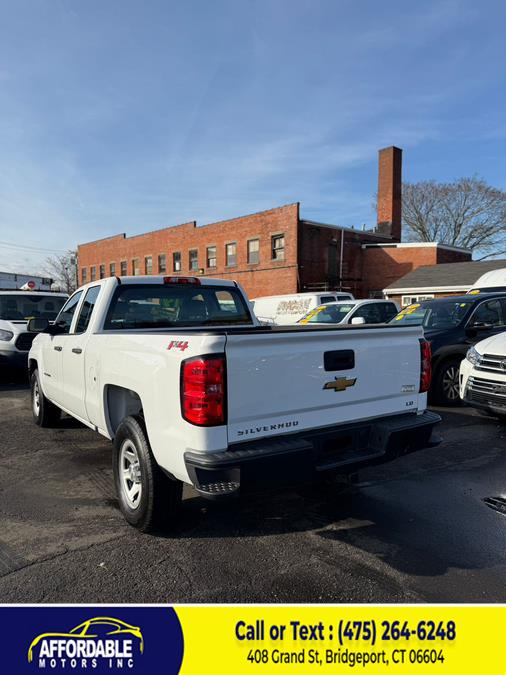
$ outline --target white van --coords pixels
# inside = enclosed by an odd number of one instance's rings
[[[489,271],[481,276],[475,283],[473,287],[468,293],[489,292],[506,291],[506,267]]]
[[[263,323],[272,323],[278,325],[283,325],[294,324],[311,310],[323,304],[344,300],[353,300],[354,296],[349,293],[337,291],[329,291],[331,292],[310,293],[312,292],[284,295],[268,296],[252,299],[251,302],[256,317]]]

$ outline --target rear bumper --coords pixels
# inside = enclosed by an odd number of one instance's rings
[[[442,439],[432,431],[441,420],[440,416],[427,410],[421,415],[409,414],[392,416],[324,429],[231,445],[226,451],[209,454],[186,452],[184,458],[189,477],[199,493],[213,500],[243,493],[313,481],[318,473],[325,471],[335,471],[339,473],[349,473],[371,464],[392,460],[403,454],[439,444]]]

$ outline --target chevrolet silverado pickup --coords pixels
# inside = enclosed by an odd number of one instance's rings
[[[113,474],[121,510],[129,523],[144,532],[175,518],[184,483],[191,484],[203,496],[216,499],[315,479],[325,472],[351,473],[368,464],[383,461],[439,442],[432,431],[441,418],[425,409],[430,379],[430,349],[419,326],[349,325],[326,327],[261,325],[251,312],[247,298],[237,282],[200,277],[112,277],[84,285],[71,296],[53,323],[32,318],[28,329],[38,333],[29,355],[32,409],[35,423],[44,427],[57,424],[62,410],[113,441]]]

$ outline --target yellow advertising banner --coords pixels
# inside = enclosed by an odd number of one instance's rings
[[[466,606],[400,605],[378,606],[363,605],[309,606],[237,606],[178,606],[174,608],[181,623],[184,640],[184,654],[181,672],[186,674],[299,673],[319,673],[356,672],[382,674],[506,675],[506,606]]]

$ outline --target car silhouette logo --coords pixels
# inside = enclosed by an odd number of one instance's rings
[[[504,370],[506,371],[506,359],[503,359],[500,363],[500,367]]]
[[[87,620],[67,632],[56,632],[42,633],[35,638],[30,645],[28,652],[28,662],[32,662],[33,658],[33,650],[44,638],[77,639],[83,639],[90,640],[99,638],[101,636],[96,632],[99,625],[102,629],[101,633],[109,637],[115,637],[129,635],[136,637],[139,641],[139,647],[140,653],[143,653],[144,647],[144,642],[142,633],[139,627],[133,626],[121,620],[110,617],[96,617]],[[105,632],[102,628],[106,627]]]

